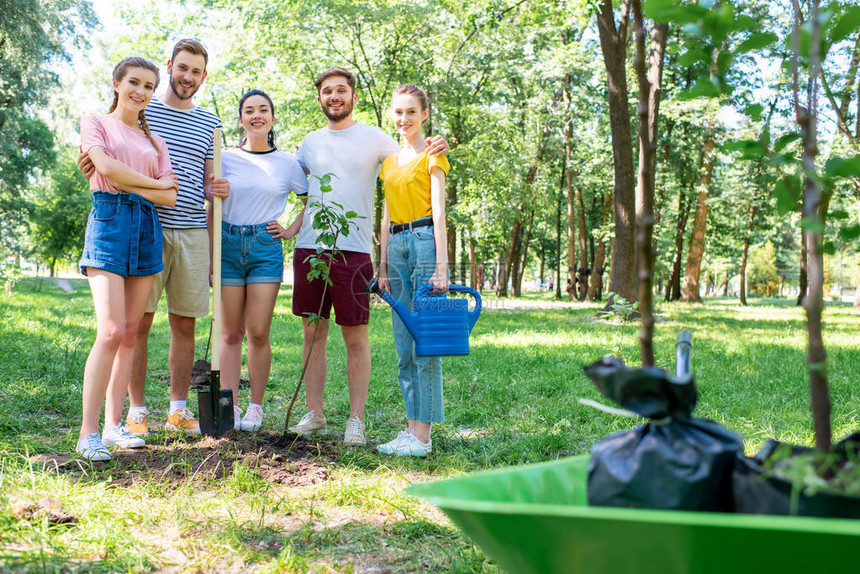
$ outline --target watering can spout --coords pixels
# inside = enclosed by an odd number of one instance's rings
[[[366,287],[366,291],[379,296],[387,303],[403,322],[413,339],[418,339],[418,334],[417,313],[409,312],[406,307],[385,291],[380,288],[378,278],[372,278],[368,283]]]

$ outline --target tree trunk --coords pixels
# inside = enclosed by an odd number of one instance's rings
[[[641,365],[654,366],[653,333],[654,329],[653,306],[653,272],[655,255],[653,241],[656,152],[663,59],[668,30],[667,23],[655,23],[649,62],[646,70],[646,34],[642,12],[641,0],[632,0],[635,37],[634,67],[639,87],[638,117],[639,163],[638,184],[636,190],[636,212],[637,216],[636,239],[639,284],[638,289],[639,312],[641,319],[641,328],[639,336]]]
[[[524,231],[523,238],[518,256],[517,272],[514,278],[513,291],[514,297],[520,297],[521,293],[523,276],[525,272],[528,255],[528,251],[531,235],[534,212],[529,213],[529,220],[525,227]]]
[[[612,247],[609,290],[631,301],[636,299],[635,183],[631,128],[628,104],[626,70],[630,0],[622,0],[620,20],[617,27],[611,0],[601,0],[597,20],[602,52],[607,74],[607,83],[614,170],[614,222],[615,232]],[[609,300],[607,308],[611,305]]]
[[[602,298],[602,287],[605,259],[605,242],[602,238],[598,240],[595,252],[594,261],[585,300],[589,302],[600,301]],[[605,194],[601,215],[600,226],[602,227],[610,216],[612,204],[612,199],[611,195]]]
[[[821,249],[822,233],[815,228],[806,228],[803,233],[806,240],[808,259],[808,293],[804,300],[807,322],[808,349],[807,364],[810,379],[811,399],[816,447],[824,453],[830,450],[832,438],[831,419],[831,405],[826,368],[826,351],[823,343],[822,326],[824,267]],[[827,206],[822,200],[815,163],[817,152],[817,82],[819,59],[819,0],[812,0],[810,19],[811,24],[810,57],[810,79],[807,95],[807,109],[799,105],[798,90],[799,27],[802,16],[798,0],[793,0],[795,20],[794,39],[794,94],[796,118],[803,137],[803,216],[808,221],[812,221],[823,227]]]
[[[572,301],[575,297],[575,287],[577,279],[576,249],[575,196],[571,166],[572,148],[572,129],[573,119],[569,96],[569,74],[564,85],[564,94],[567,119],[565,126],[565,159],[564,170],[566,177],[568,220],[568,232],[567,255],[568,266],[567,281],[568,300]]]
[[[496,287],[496,294],[500,297],[507,297],[507,286],[510,269],[509,259],[506,252],[499,257],[500,261],[498,271],[498,277]],[[516,224],[514,232],[518,233],[517,226]],[[512,241],[513,239],[513,232],[512,234]]]
[[[546,253],[545,249],[541,247],[540,251],[539,262],[539,280],[540,284],[546,283],[545,279],[546,257]],[[524,256],[524,266],[527,259]]]
[[[740,274],[739,297],[741,305],[747,306],[746,291],[746,272],[749,248],[751,242],[754,226],[755,215],[757,210],[756,206],[751,203],[748,207],[749,211],[747,232],[744,240],[741,265],[739,274]]]
[[[801,228],[801,246],[800,257],[799,280],[799,290],[796,305],[799,306],[803,305],[804,299],[808,290],[808,240],[807,235]]]
[[[458,261],[460,267],[460,271],[459,275],[461,282],[464,286],[466,283],[468,272],[468,260],[469,262],[468,247],[465,241],[465,237],[461,236],[461,245],[462,251],[460,257]]]
[[[469,258],[470,280],[470,286],[474,289],[480,291],[480,288],[477,283],[477,270],[474,241],[470,237],[469,244]]]
[[[579,256],[579,265],[577,269],[577,299],[581,301],[585,300],[588,286],[588,279],[592,269],[589,267],[588,250],[588,241],[583,196],[581,188],[577,185],[574,189],[577,208],[578,240]]]
[[[456,253],[457,231],[450,217],[446,219],[447,247],[450,277],[451,282],[456,282]],[[456,180],[450,182],[446,185],[447,205],[446,209],[453,210],[457,202],[457,189]]]
[[[676,224],[675,243],[672,263],[665,293],[665,301],[676,301],[681,299],[681,264],[683,257],[683,250],[684,238],[692,202],[688,196],[689,190],[682,189],[679,193],[678,200],[678,218]]]
[[[704,252],[708,205],[707,203],[714,162],[713,148],[715,144],[713,133],[711,130],[703,146],[702,169],[697,196],[693,227],[684,274],[684,281],[681,300],[687,302],[701,302],[700,289],[700,281],[701,265]]]
[[[561,190],[556,203],[556,237],[555,277],[555,298],[560,301],[561,297],[560,284],[561,272],[561,224],[562,198],[565,194],[564,189],[566,178],[564,163],[562,165]]]

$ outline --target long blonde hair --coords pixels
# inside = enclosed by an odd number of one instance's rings
[[[138,56],[132,56],[121,60],[115,67],[112,74],[112,80],[118,83],[122,81],[130,68],[143,68],[154,72],[156,77],[155,88],[157,88],[160,80],[159,70],[157,66],[148,60]],[[138,119],[139,123],[145,135],[149,138],[157,152],[160,155],[161,150],[155,140],[147,123],[144,110],[139,111]],[[114,99],[108,111],[109,114],[114,111],[118,104],[118,93],[114,89]]]

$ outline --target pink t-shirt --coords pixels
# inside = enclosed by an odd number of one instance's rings
[[[133,128],[110,116],[84,116],[81,121],[81,151],[86,152],[95,147],[102,147],[108,155],[144,175],[156,179],[160,178],[172,169],[165,140],[153,133],[153,137],[161,152],[157,152],[150,138],[141,131]],[[97,171],[90,179],[90,189],[117,193],[122,191]]]

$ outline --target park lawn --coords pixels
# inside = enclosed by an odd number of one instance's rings
[[[144,453],[117,452],[111,464],[88,464],[71,457],[79,425],[82,370],[95,332],[91,300],[84,280],[71,280],[74,290],[68,294],[48,280],[24,280],[11,296],[0,296],[0,518],[0,569],[31,571],[249,571],[386,572],[415,571],[495,572],[498,568],[435,509],[402,494],[407,485],[489,468],[529,463],[584,453],[604,435],[639,424],[580,405],[579,397],[605,402],[582,374],[582,366],[609,353],[638,364],[637,326],[592,321],[598,305],[554,303],[548,294],[528,296],[524,301],[485,298],[485,310],[473,333],[471,356],[443,359],[447,422],[435,426],[433,454],[426,459],[399,459],[376,454],[372,446],[390,439],[402,426],[404,413],[397,378],[388,307],[374,307],[370,328],[373,369],[367,412],[368,449],[344,449],[339,441],[348,407],[344,350],[337,329],[332,330],[325,404],[332,439],[304,444],[301,459],[278,442],[287,405],[300,373],[301,336],[298,319],[290,314],[290,288],[282,287],[272,331],[273,367],[265,402],[264,430],[257,435],[187,440],[166,432],[154,432]],[[747,451],[754,451],[769,437],[806,444],[812,441],[804,360],[805,333],[803,312],[789,301],[756,300],[746,309],[729,299],[699,305],[665,304],[658,307],[656,346],[658,366],[673,368],[675,335],[683,328],[693,332],[693,369],[701,390],[696,414],[714,419],[745,436]],[[838,438],[860,427],[860,316],[847,305],[832,304],[825,311],[825,339],[833,402],[834,435]],[[150,338],[150,364],[147,395],[151,426],[163,421],[168,406],[167,363],[168,325],[162,308]],[[198,322],[198,358],[203,358],[209,321]],[[292,420],[304,412],[303,392]],[[248,390],[240,390],[241,404],[247,404]]]

